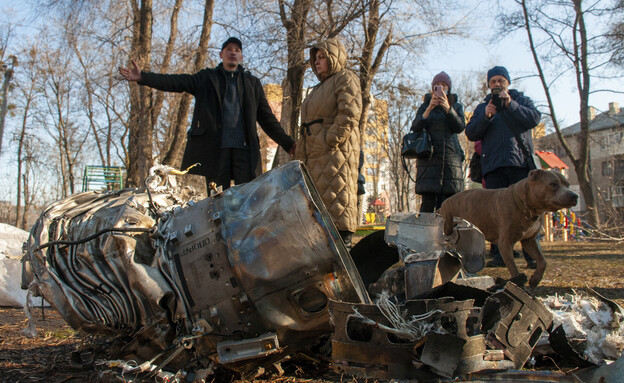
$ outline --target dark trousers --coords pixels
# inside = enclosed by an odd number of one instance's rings
[[[251,168],[251,151],[246,149],[221,148],[219,175],[217,181],[216,179],[217,186],[222,186],[223,190],[225,190],[229,188],[233,179],[235,185],[249,182],[254,179]]]
[[[522,167],[499,167],[485,175],[485,185],[486,189],[494,189],[505,188],[510,186],[514,184],[523,179],[528,177],[529,169]]]
[[[444,200],[451,196],[446,194],[426,193],[421,193],[421,203],[420,212],[428,212],[432,213],[436,210],[440,208],[441,205]]]
[[[523,179],[528,177],[529,169],[524,167],[500,167],[484,175],[486,189],[499,189],[508,187]],[[490,253],[495,261],[503,262],[500,252],[497,245],[491,244]],[[532,258],[527,253],[523,251],[524,258],[528,262],[532,262]]]

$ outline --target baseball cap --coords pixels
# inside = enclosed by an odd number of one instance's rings
[[[238,45],[242,52],[242,44],[241,40],[235,37],[229,37],[222,45],[222,50],[225,49],[226,46],[231,43]]]

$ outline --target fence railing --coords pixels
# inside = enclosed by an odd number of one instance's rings
[[[84,192],[88,191],[107,190],[116,190],[124,188],[124,181],[126,169],[122,167],[87,165],[84,170],[82,190]]]

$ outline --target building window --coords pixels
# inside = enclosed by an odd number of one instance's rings
[[[619,158],[616,160],[615,171],[616,173],[620,174],[624,173],[624,159]]]
[[[601,151],[605,152],[608,148],[609,136],[602,136],[596,140],[600,146]]]
[[[605,161],[601,163],[602,169],[602,175],[605,176],[612,176],[613,174],[613,163],[610,161]]]
[[[377,169],[375,168],[367,168],[367,175],[369,176],[373,176],[377,175]]]
[[[620,144],[622,140],[622,132],[612,132],[607,135],[602,137],[599,141],[599,143],[601,146],[601,150],[605,151],[616,146]]]

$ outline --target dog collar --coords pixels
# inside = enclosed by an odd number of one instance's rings
[[[517,183],[512,186],[512,194],[514,202],[521,211],[525,218],[529,220],[537,221],[539,219],[539,215],[535,213],[530,209],[526,206],[525,202],[521,198],[519,192],[520,185]]]

